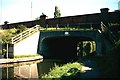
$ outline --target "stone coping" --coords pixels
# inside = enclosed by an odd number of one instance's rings
[[[36,57],[32,57],[20,58],[8,59],[10,58],[6,59],[0,59],[0,65],[3,64],[18,63],[19,62],[25,62],[37,60],[43,59],[43,56],[34,56]]]

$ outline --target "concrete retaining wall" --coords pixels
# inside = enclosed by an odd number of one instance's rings
[[[14,44],[14,52],[13,50],[14,56],[19,55],[32,55],[37,54],[37,49],[38,45],[39,35],[40,32],[36,32],[38,33],[35,33],[29,37],[25,39],[20,42],[19,42],[16,44]]]

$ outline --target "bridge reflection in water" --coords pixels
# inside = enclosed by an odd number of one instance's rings
[[[14,77],[18,77],[17,76],[24,78],[38,78],[38,71],[37,64],[36,63],[32,63],[34,64],[30,64],[21,66],[14,67]]]
[[[62,65],[68,62],[60,60],[58,60],[48,59],[43,60],[41,61],[42,60],[27,62],[18,63],[10,64],[6,64],[0,65],[2,67],[0,67],[2,70],[2,79],[7,79],[16,78],[20,79],[25,78],[37,78],[38,79],[39,78],[41,74],[48,73],[52,67],[54,67],[55,64],[60,65]]]

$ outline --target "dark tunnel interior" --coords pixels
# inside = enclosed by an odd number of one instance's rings
[[[70,60],[71,59],[76,60],[77,58],[77,44],[82,41],[87,41],[85,40],[89,41],[93,40],[92,39],[84,37],[75,37],[66,36],[62,37],[55,37],[45,38],[42,42],[42,47],[43,45],[42,49],[43,51],[42,50],[42,55],[47,58],[62,59],[66,59]]]

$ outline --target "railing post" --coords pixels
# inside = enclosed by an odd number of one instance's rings
[[[46,31],[48,28],[48,24],[46,24]]]
[[[9,54],[8,56],[9,51],[8,48],[9,46],[7,42],[7,55],[6,56],[8,60]]]
[[[20,42],[22,39],[22,32],[20,35]]]
[[[31,29],[30,27],[28,36],[32,35],[31,34]]]
[[[37,32],[38,31],[38,27],[36,27]]]
[[[12,44],[14,44],[13,37],[12,38]]]

